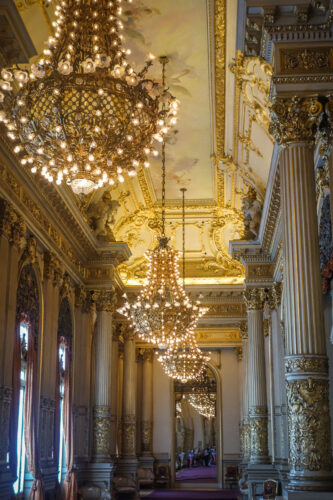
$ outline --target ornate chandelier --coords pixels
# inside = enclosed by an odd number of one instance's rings
[[[195,380],[188,383],[175,383],[175,392],[181,394],[181,400],[185,400],[189,402],[194,409],[203,416],[207,418],[213,418],[216,414],[216,398],[217,386],[215,377],[212,376],[210,369],[206,366],[199,376]]]
[[[185,338],[183,337],[176,340],[180,341],[170,345],[165,351],[161,352],[157,359],[162,365],[165,372],[169,377],[184,383],[199,378],[204,369],[205,365],[209,360],[209,357],[204,355],[197,345],[194,335],[194,332],[188,332]]]
[[[189,402],[194,409],[201,415],[207,418],[215,418],[216,400],[216,395],[214,394],[194,393],[187,396]]]
[[[165,349],[170,346],[176,346],[180,337],[192,334],[200,318],[207,311],[200,306],[200,302],[193,303],[186,294],[180,280],[179,261],[180,253],[170,248],[168,244],[169,240],[165,234],[165,188],[166,170],[165,141],[163,137],[162,145],[162,234],[158,239],[158,245],[153,251],[147,251],[145,255],[148,261],[148,269],[146,283],[142,289],[136,301],[132,304],[126,300],[124,306],[117,311],[129,319],[131,326],[139,338],[155,345],[160,349]],[[168,58],[162,58],[163,70],[163,85],[165,85],[165,66]]]
[[[160,349],[165,349],[169,346],[176,346],[179,339],[184,335],[188,336],[192,334],[200,318],[206,312],[205,308],[200,307],[200,302],[193,303],[186,294],[180,278],[179,261],[180,252],[171,249],[168,244],[169,240],[165,235],[165,141],[162,145],[162,236],[158,238],[158,245],[153,251],[147,251],[145,255],[148,261],[148,269],[146,283],[142,289],[135,303],[131,304],[127,301],[118,311],[130,320],[130,324],[139,338],[147,342],[153,343]]]
[[[199,306],[199,302],[194,303],[189,299],[180,283],[179,260],[179,253],[168,246],[168,238],[165,237],[163,227],[163,235],[158,239],[159,243],[154,250],[146,252],[146,257],[148,261],[148,269],[146,283],[135,302],[131,304],[127,301],[118,311],[129,319],[130,323],[138,337],[147,342],[155,344],[158,348],[163,349],[167,348],[169,344],[175,344],[178,338],[184,330],[189,333],[193,333],[200,317],[204,314],[205,310]]]
[[[169,341],[168,349],[159,355],[158,360],[162,365],[165,372],[168,376],[174,379],[179,380],[183,383],[196,379],[201,375],[209,358],[202,353],[197,344],[195,337],[194,330],[197,325],[199,318],[205,314],[207,308],[200,307],[194,324],[189,327],[182,325],[182,335],[176,334],[173,339]],[[182,290],[185,295],[185,195],[186,189],[182,187],[182,199],[183,255],[183,285]]]
[[[148,155],[158,155],[152,145],[154,140],[161,142],[170,125],[175,124],[178,104],[165,87],[146,77],[153,57],[149,57],[141,71],[136,73],[125,57],[131,53],[123,48],[124,37],[121,33],[123,26],[121,19],[123,0],[64,0],[56,8],[55,35],[48,38],[48,46],[37,64],[32,64],[29,71],[17,69],[2,69],[0,84],[0,119],[7,127],[9,137],[13,142],[14,151],[19,155],[20,163],[30,168],[33,173],[38,172],[51,182],[59,184],[64,180],[70,185],[76,194],[85,194],[107,183],[111,185],[124,181],[124,174],[134,176],[139,165],[149,166]]]

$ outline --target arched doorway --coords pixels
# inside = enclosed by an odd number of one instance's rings
[[[207,365],[199,380],[184,384],[177,382],[172,382],[172,411],[173,417],[171,421],[173,439],[171,449],[171,475],[173,486],[189,488],[187,487],[205,488],[222,487],[222,402],[220,374],[212,364]]]

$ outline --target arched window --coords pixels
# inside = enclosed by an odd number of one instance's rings
[[[56,458],[58,461],[58,481],[61,482],[64,468],[66,472],[64,484],[65,488],[66,499],[72,499],[76,498],[76,492],[77,488],[75,475],[73,471],[74,450],[73,449],[73,422],[72,399],[72,319],[70,305],[66,296],[61,302],[59,311],[58,330],[57,375],[56,400],[56,416],[57,420],[56,425]]]
[[[29,337],[29,325],[27,320],[22,320],[19,325],[20,349],[21,366],[20,373],[20,384],[19,399],[18,418],[17,441],[17,478],[13,486],[15,494],[23,492],[24,486],[24,479],[26,460],[26,456],[24,436],[24,409],[25,397],[26,375],[26,368],[27,352]]]
[[[39,296],[36,275],[32,263],[23,267],[20,274],[17,292],[16,325],[13,364],[13,394],[10,439],[10,454],[11,470],[16,471],[17,477],[13,485],[15,493],[24,492],[24,483],[27,471],[33,476],[33,489],[39,492],[42,491],[42,483],[38,460],[37,433],[37,426],[36,417],[38,409],[37,372],[37,362],[39,319]]]
[[[59,439],[59,443],[58,447],[59,451],[58,456],[58,482],[61,483],[62,481],[62,474],[65,462],[64,457],[64,403],[64,386],[65,380],[66,358],[66,349],[65,342],[61,339],[58,349],[59,378],[58,379],[59,405],[59,413],[60,417],[59,434],[58,432]]]

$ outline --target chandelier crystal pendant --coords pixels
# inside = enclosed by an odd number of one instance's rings
[[[9,137],[13,142],[14,152],[18,154],[21,165],[26,165],[33,173],[38,172],[51,182],[61,184],[64,179],[76,194],[85,194],[108,183],[112,185],[124,181],[124,174],[134,176],[139,165],[149,166],[149,155],[157,155],[152,142],[161,142],[169,127],[176,123],[178,103],[164,86],[148,78],[147,72],[152,63],[153,56],[149,56],[142,70],[136,73],[126,58],[131,52],[123,47],[122,5],[127,0],[64,0],[56,8],[55,34],[48,39],[47,46],[37,64],[32,64],[29,71],[17,68],[1,70],[0,89],[0,119],[7,127]]]
[[[184,383],[188,381],[197,379],[202,373],[209,358],[202,353],[197,344],[194,331],[201,316],[206,313],[207,308],[199,307],[199,312],[196,316],[195,324],[190,329],[186,325],[182,325],[182,335],[176,334],[174,338],[170,341],[167,349],[159,355],[158,360],[162,365],[165,372],[169,377]],[[181,188],[182,193],[183,245],[183,293],[187,296],[185,292],[185,196],[186,188]],[[190,303],[192,302],[188,299]]]

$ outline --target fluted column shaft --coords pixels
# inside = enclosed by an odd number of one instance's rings
[[[284,146],[280,153],[281,200],[284,243],[284,266],[286,351],[285,364],[286,368],[289,434],[289,457],[290,471],[289,489],[304,490],[326,490],[332,487],[328,478],[331,468],[330,445],[330,426],[328,392],[328,367],[326,352],[319,257],[313,151],[312,144],[314,131],[322,118],[325,107],[325,98],[278,98],[273,105],[272,130],[280,144]]]
[[[112,351],[111,355],[112,359],[111,366],[111,376],[110,393],[111,415],[110,423],[111,427],[111,455],[115,457],[117,450],[117,408],[118,386],[118,367],[119,345],[119,328],[117,324],[113,329],[112,340]]]
[[[124,341],[123,381],[122,421],[122,458],[135,457],[136,453],[136,359],[135,334],[130,330],[128,329],[123,333]]]
[[[243,371],[242,369],[243,377],[243,388],[242,392],[243,398],[242,397],[243,416],[241,426],[241,446],[242,450],[243,462],[246,463],[249,461],[250,453],[250,434],[249,411],[249,395],[248,391],[249,383],[248,370],[249,372],[248,359],[248,331],[247,322],[241,325],[240,331],[242,339],[242,353]]]
[[[266,382],[265,359],[264,329],[263,324],[263,303],[260,289],[254,288],[246,290],[244,296],[247,305],[248,315],[248,361],[249,391],[248,395],[250,432],[250,463],[254,464],[259,463],[268,463],[268,424],[267,401]]]
[[[152,455],[153,417],[153,357],[154,353],[153,349],[145,349],[142,355],[143,357],[143,375],[142,379],[143,383],[142,390],[142,410],[141,433],[141,437],[142,451],[144,455]]]
[[[111,362],[112,332],[112,300],[113,296],[112,292],[103,292],[95,292],[97,314],[96,323],[95,358],[95,394],[93,424],[93,448],[95,461],[103,462],[110,460],[111,446],[111,419],[110,384]]]

